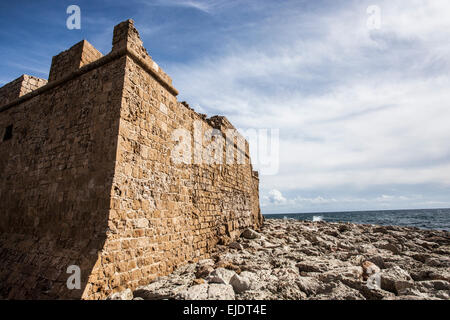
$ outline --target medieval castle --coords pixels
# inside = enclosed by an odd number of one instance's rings
[[[193,132],[194,122],[201,122],[203,130],[217,129],[222,132],[234,128],[226,118],[217,116],[209,118],[194,111],[185,103],[178,102],[172,79],[150,58],[131,19],[115,26],[111,52],[104,56],[85,40],[53,57],[48,80],[24,75],[0,88],[0,298],[15,299],[102,299],[114,292],[147,284],[156,277],[170,273],[178,265],[207,257],[212,248],[219,242],[225,243],[238,236],[246,227],[257,228],[263,223],[259,207],[258,176],[252,169],[247,141],[241,146],[233,141],[231,150],[243,155],[244,162],[206,163],[174,162],[170,154],[179,141],[172,139],[174,130],[181,128]],[[67,283],[69,266],[78,266],[81,271],[81,288],[69,289]],[[209,141],[197,140],[189,143],[206,145]],[[224,147],[220,152],[230,152]]]

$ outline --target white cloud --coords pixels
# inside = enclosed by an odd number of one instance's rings
[[[282,194],[279,190],[273,189],[269,191],[267,196],[265,196],[264,200],[267,200],[269,203],[274,204],[281,204],[286,202],[286,198],[284,198]]]
[[[224,114],[238,127],[280,128],[280,172],[274,176],[261,176],[262,189],[280,191],[304,191],[328,188],[370,189],[377,186],[434,184],[448,188],[450,184],[450,146],[448,142],[450,114],[450,20],[448,16],[450,5],[448,1],[377,1],[381,9],[382,30],[369,31],[366,26],[366,8],[369,2],[351,2],[345,7],[314,13],[300,10],[294,6],[273,13],[273,18],[262,21],[257,29],[249,31],[248,39],[229,43],[224,48],[221,55],[211,56],[187,65],[177,65],[169,70],[183,98],[189,102],[203,106],[209,114],[215,113]],[[294,202],[287,199],[277,202],[274,195],[268,195],[273,202],[294,208],[305,203],[315,204],[336,203],[319,195]],[[368,201],[376,204],[380,200],[373,196]],[[395,196],[391,202],[399,203],[403,200]]]
[[[234,1],[218,0],[158,0],[151,2],[147,1],[143,1],[142,3],[150,6],[163,6],[178,7],[195,9],[207,13],[211,13],[215,10],[231,4]]]

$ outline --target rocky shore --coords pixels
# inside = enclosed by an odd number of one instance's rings
[[[246,229],[237,241],[217,246],[211,258],[188,264],[180,267],[168,276],[158,278],[148,285],[139,288],[133,292],[129,290],[114,294],[110,299],[222,299],[226,300],[257,299],[444,299],[450,299],[450,232],[391,226],[362,225],[345,223],[312,222],[287,219],[266,219],[260,232]]]

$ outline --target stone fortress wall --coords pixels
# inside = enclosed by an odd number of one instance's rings
[[[174,163],[171,153],[184,138],[174,139],[174,131],[182,129],[193,134],[200,123],[201,135],[212,128],[223,133],[234,128],[225,117],[216,116],[209,118],[194,111],[186,103],[177,101],[178,91],[173,87],[171,78],[150,58],[131,19],[115,26],[112,51],[104,56],[85,40],[53,58],[48,81],[25,75],[0,88],[0,298],[68,298],[101,299],[114,292],[147,284],[158,276],[170,273],[179,265],[207,257],[217,242],[225,243],[238,236],[246,227],[257,228],[263,223],[259,207],[258,174],[252,170],[248,143],[239,144],[240,135],[230,144],[235,158],[242,156],[244,163],[206,163],[202,162]],[[66,283],[69,276],[66,268],[75,264],[81,268],[81,289],[68,290]],[[207,150],[212,141],[193,139],[189,142],[193,150]],[[224,160],[228,150],[224,147],[212,154]]]

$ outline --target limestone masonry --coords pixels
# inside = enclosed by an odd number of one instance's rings
[[[173,87],[171,78],[152,60],[144,47],[131,19],[117,25],[114,29],[112,52],[104,56],[85,40],[53,58],[48,80],[25,75],[0,88],[0,298],[36,298],[40,299],[67,298],[99,299],[126,288],[134,289],[172,271],[177,266],[207,258],[217,243],[225,244],[238,236],[246,228],[259,228],[262,222],[259,206],[258,175],[252,169],[247,141],[241,149],[238,143],[232,143],[234,154],[243,154],[245,163],[175,163],[170,154],[179,141],[173,140],[172,133],[179,128],[193,132],[194,123],[200,122],[203,130],[217,129],[222,132],[233,127],[224,116],[207,118],[177,100],[177,90]],[[80,266],[82,288],[69,290],[66,284],[71,274],[66,271],[70,265]],[[200,140],[203,148],[212,141]],[[219,152],[226,153],[225,147]]]

